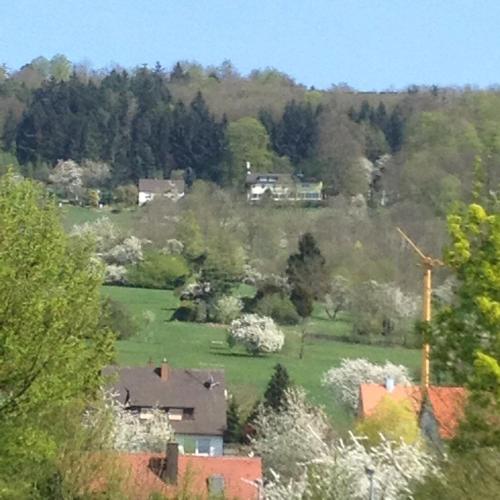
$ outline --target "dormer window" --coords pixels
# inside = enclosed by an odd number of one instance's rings
[[[170,408],[168,411],[168,416],[169,420],[175,421],[179,421],[183,420],[183,416],[184,410],[181,408]]]

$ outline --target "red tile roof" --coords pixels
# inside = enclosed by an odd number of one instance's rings
[[[460,420],[463,416],[466,397],[466,389],[459,387],[446,387],[430,386],[427,393],[432,410],[438,424],[438,428],[441,438],[445,439],[449,439],[455,436]],[[422,409],[423,398],[421,386],[406,386],[396,385],[390,393],[382,384],[360,384],[359,416],[363,418],[371,415],[384,396],[388,396],[398,401],[404,400],[409,401],[418,418]]]
[[[262,483],[262,464],[260,458],[224,456],[215,457],[188,455],[179,455],[179,471],[177,486],[173,486],[166,483],[151,469],[151,463],[162,459],[165,455],[146,453],[129,453],[120,455],[121,462],[129,467],[130,473],[129,477],[130,489],[137,500],[148,499],[152,493],[157,492],[166,495],[172,495],[186,487],[188,492],[196,498],[208,499],[208,479],[213,476],[222,476],[224,480],[224,498],[243,500],[257,500],[259,496],[259,489],[258,485]]]

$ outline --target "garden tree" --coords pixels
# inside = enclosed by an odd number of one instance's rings
[[[138,201],[138,189],[136,185],[132,184],[128,184],[126,185],[118,186],[113,192],[113,201],[118,204],[128,207],[136,206]]]
[[[226,429],[224,433],[224,441],[228,443],[240,443],[243,438],[243,431],[241,419],[239,406],[236,401],[235,397],[231,397],[227,411],[227,425]]]
[[[270,150],[270,143],[268,134],[265,127],[256,119],[252,117],[244,117],[234,122],[230,122],[227,129],[228,147],[231,157],[229,161],[230,168],[226,175],[226,183],[236,186],[243,190],[247,171],[245,163],[249,162],[253,172],[259,171],[264,172],[273,170],[273,156]]]
[[[395,384],[404,385],[411,385],[412,382],[406,367],[402,365],[396,365],[387,361],[384,365],[379,365],[371,363],[365,359],[361,358],[357,359],[342,359],[339,367],[330,369],[323,375],[322,384],[330,389],[338,400],[348,408],[356,415],[359,403],[359,385],[363,383],[368,383],[385,384],[387,378],[393,379]]]
[[[388,396],[384,396],[376,407],[371,415],[365,417],[357,423],[355,431],[357,435],[365,436],[371,445],[376,445],[381,443],[383,439],[382,436],[387,439],[396,442],[402,441],[408,444],[414,444],[420,439],[420,431],[417,420],[416,414],[409,401],[397,401]]]
[[[500,262],[498,258],[500,250],[500,215],[497,207],[489,213],[479,205],[472,204],[467,207],[451,214],[448,218],[448,226],[451,242],[445,253],[445,262],[453,271],[457,280],[452,303],[444,306],[437,312],[432,333],[432,344],[433,360],[439,369],[451,375],[456,384],[464,384],[474,372],[474,355],[479,351],[497,361],[500,359]]]
[[[336,275],[331,281],[329,286],[329,290],[324,299],[325,303],[324,309],[327,315],[331,320],[335,321],[339,312],[346,310],[349,306],[352,291],[349,283],[347,279],[340,275]]]
[[[0,460],[0,491],[10,491],[14,487],[19,496],[36,496],[36,485],[57,474],[58,458],[67,444],[62,440],[61,428],[66,425],[68,414],[91,399],[102,382],[98,374],[103,366],[111,361],[113,352],[113,337],[110,331],[100,329],[100,287],[102,278],[101,269],[91,258],[91,247],[87,244],[67,237],[58,220],[57,209],[40,186],[8,174],[0,179],[0,301],[0,343],[2,347],[0,355],[0,437],[3,444]]]
[[[60,54],[56,54],[51,58],[49,65],[49,69],[50,75],[54,80],[59,81],[65,81],[69,80],[72,72],[72,64],[64,55]],[[45,63],[43,68],[45,71]]]
[[[278,412],[262,406],[255,423],[257,433],[252,440],[252,449],[262,457],[264,466],[265,488],[265,497],[275,500],[286,498],[295,499],[313,498],[330,499],[368,499],[370,485],[365,468],[373,469],[373,488],[374,498],[385,498],[393,500],[407,497],[415,486],[427,477],[432,477],[437,471],[434,458],[422,446],[383,439],[377,446],[366,445],[364,437],[356,437],[350,434],[347,439],[336,439],[323,412],[309,403],[303,390],[295,387],[287,392],[283,409]]]
[[[418,310],[419,299],[411,294],[405,294],[397,285],[390,283],[381,284],[373,280],[360,284],[354,287],[350,304],[350,309],[354,314],[353,333],[357,337],[381,336],[386,342],[406,344],[408,335],[412,330],[412,322],[415,318]]]
[[[314,300],[321,300],[328,290],[327,274],[325,268],[325,261],[313,235],[308,232],[299,237],[299,252],[291,255],[288,259],[286,272],[291,288],[291,299],[294,304],[299,315],[304,318],[309,316],[312,312]]]
[[[113,331],[116,335],[117,339],[124,340],[132,337],[137,334],[139,327],[137,321],[129,312],[123,304],[108,297],[101,301],[101,305],[102,309],[100,319],[99,327],[103,330],[108,330]]]
[[[229,324],[240,316],[243,306],[241,299],[230,295],[226,295],[219,298],[216,303],[215,308],[215,312],[217,321],[224,324]]]
[[[256,432],[251,442],[252,450],[263,459],[265,477],[269,479],[273,478],[273,473],[278,474],[283,482],[298,476],[301,470],[301,464],[314,459],[317,451],[308,439],[313,433],[326,441],[330,429],[327,418],[323,411],[308,402],[305,391],[298,387],[292,387],[286,391],[281,409],[277,411],[271,406],[261,405],[253,422]]]
[[[201,229],[195,214],[192,210],[188,210],[182,214],[180,223],[177,226],[177,238],[184,246],[184,256],[190,261],[195,263],[203,261],[206,256],[206,247]]]
[[[278,352],[283,348],[285,337],[282,331],[277,327],[272,319],[267,317],[262,317],[252,314],[244,314],[242,317],[231,322],[227,338],[229,346],[232,347],[240,342],[250,354],[255,355],[266,353]]]
[[[284,404],[286,391],[287,391],[291,384],[288,372],[284,366],[279,363],[275,365],[273,374],[268,383],[264,396],[264,406],[272,408],[275,411],[280,411]]]

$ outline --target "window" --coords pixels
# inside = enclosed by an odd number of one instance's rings
[[[201,438],[196,440],[196,453],[200,455],[211,455],[211,445],[210,447],[211,442],[210,439],[205,438]]]
[[[175,408],[170,408],[168,411],[168,416],[169,420],[176,421],[181,421],[183,418],[183,409]]]
[[[210,496],[218,496],[222,497],[224,494],[224,477],[221,475],[213,475],[208,478],[208,488]]]

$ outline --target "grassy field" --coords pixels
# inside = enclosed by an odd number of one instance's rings
[[[216,325],[186,323],[168,320],[178,303],[177,298],[169,291],[113,287],[104,287],[103,293],[126,305],[142,325],[140,333],[133,339],[118,342],[117,361],[123,365],[146,364],[150,359],[157,363],[164,357],[175,367],[225,369],[226,379],[229,389],[236,397],[244,409],[248,410],[254,400],[262,395],[275,363],[280,362],[286,366],[294,382],[305,387],[313,401],[324,406],[339,431],[345,430],[352,421],[348,414],[334,402],[328,390],[321,386],[321,377],[326,370],[339,364],[342,358],[364,357],[374,362],[390,361],[407,365],[414,374],[418,374],[419,358],[418,351],[400,348],[388,348],[358,345],[335,341],[335,336],[347,333],[351,327],[346,317],[334,322],[325,319],[318,310],[307,326],[307,332],[326,334],[320,339],[306,339],[303,358],[299,360],[301,327],[285,327],[286,343],[282,352],[267,356],[253,357],[238,349],[231,351],[225,343],[226,328]],[[141,316],[147,309],[155,314],[155,320],[149,324]]]
[[[131,228],[134,222],[138,218],[140,211],[137,209],[129,209],[123,210],[117,213],[113,213],[108,207],[100,209],[85,207],[81,207],[70,205],[64,205],[61,209],[62,213],[61,218],[63,225],[66,230],[70,230],[75,225],[94,221],[99,218],[103,217],[107,217],[115,224],[119,227],[125,230]]]

